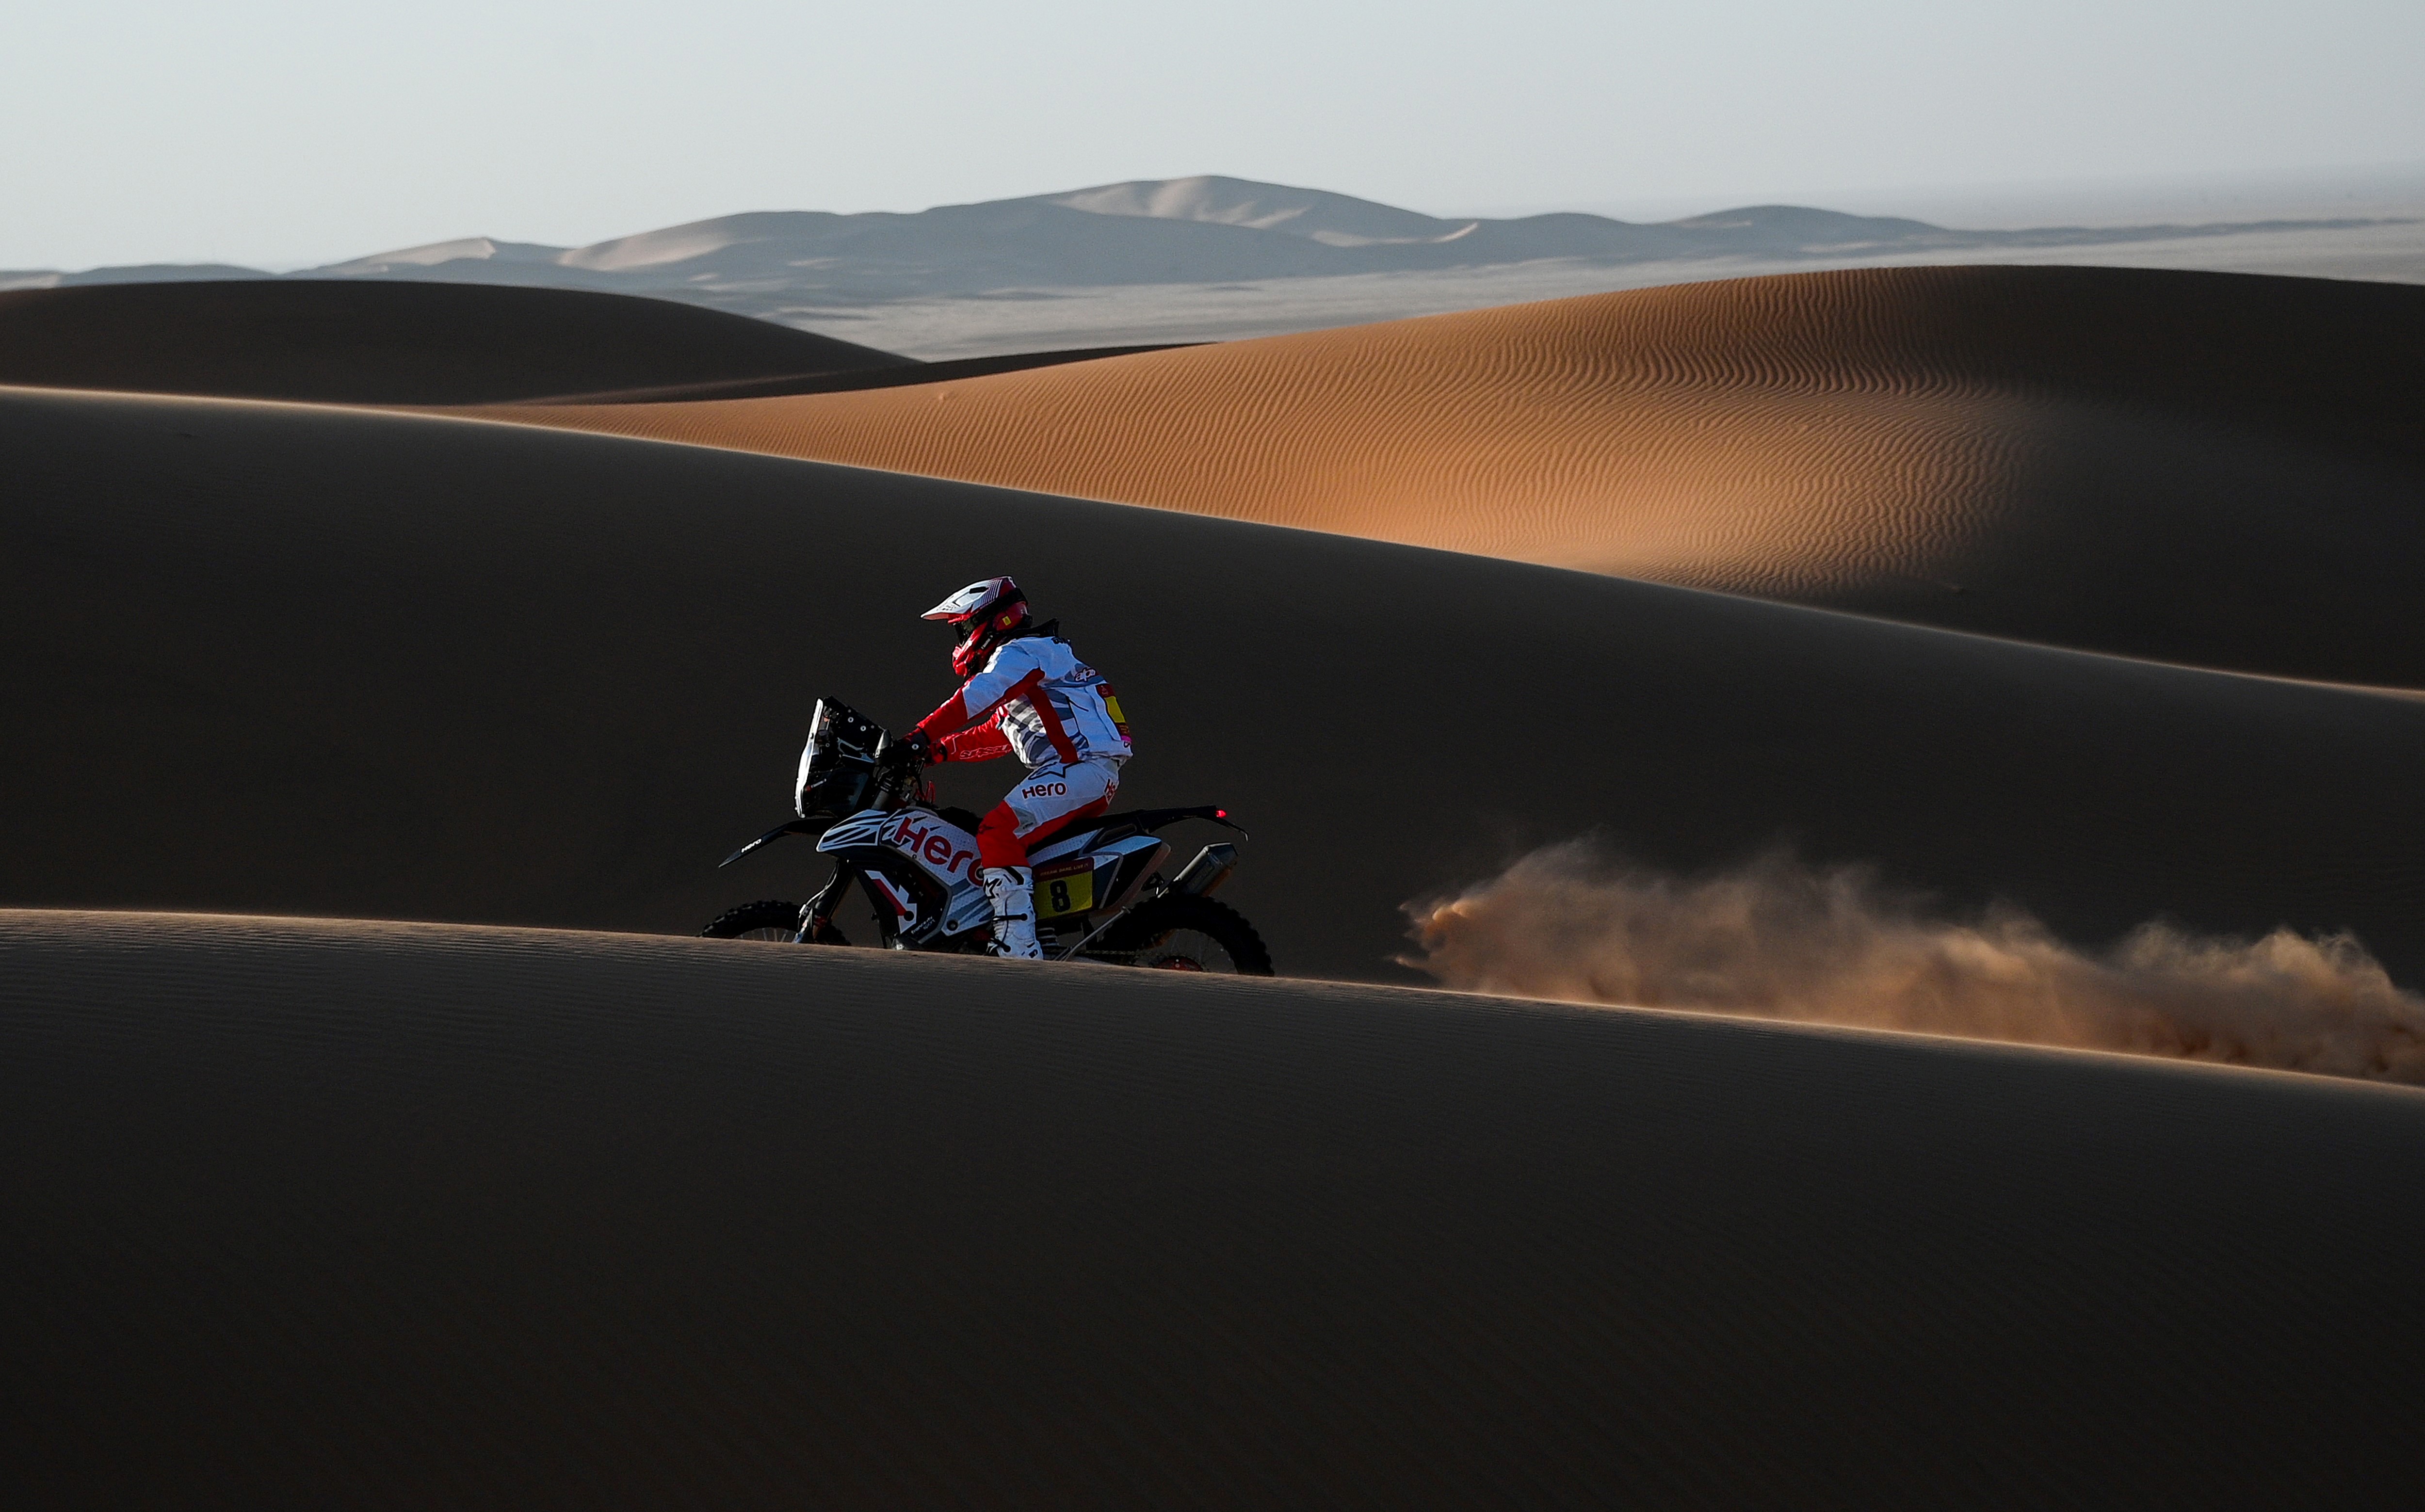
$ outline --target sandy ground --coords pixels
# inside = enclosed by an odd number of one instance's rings
[[[1871,270],[1695,284],[1077,363],[948,384],[715,403],[490,410],[494,416],[727,446],[1331,531],[1894,617],[1960,630],[2199,665],[2355,683],[2425,686],[2425,646],[2410,604],[2425,563],[2424,289],[2315,281],[2091,268]]]
[[[0,1248],[11,1485],[21,1504],[666,1505],[1693,1505],[2402,1504],[2424,1329],[2408,1260],[2425,1241],[2425,1096],[2277,1074],[1423,993],[584,935],[245,919],[0,913],[0,1126],[10,1148]]]

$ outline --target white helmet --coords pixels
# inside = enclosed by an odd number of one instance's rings
[[[952,657],[955,671],[963,678],[973,674],[995,647],[1017,634],[1029,621],[1029,607],[1022,592],[1011,577],[1000,576],[975,582],[952,594],[923,616],[923,619],[949,621],[960,634]]]

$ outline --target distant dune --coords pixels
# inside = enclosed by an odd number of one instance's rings
[[[2199,665],[2340,681],[2425,687],[2425,640],[2413,607],[2425,553],[2425,288],[2107,268],[1871,269],[1700,283],[1074,364],[933,387],[733,403],[492,411],[501,417],[753,450],[1351,534],[1882,615],[1961,630]]]
[[[659,300],[604,294],[447,284],[278,281],[129,284],[0,293],[0,383],[333,402],[456,404],[906,366],[907,359],[767,323]]]
[[[1725,596],[1357,539],[748,455],[506,425],[300,406],[14,390],[0,397],[0,689],[22,734],[0,746],[0,782],[32,800],[0,810],[0,902],[410,917],[686,932],[735,901],[800,894],[823,868],[802,846],[714,871],[730,846],[780,818],[811,701],[830,692],[897,727],[950,691],[942,638],[915,617],[946,587],[986,572],[1014,571],[1119,685],[1143,744],[1125,796],[1138,803],[1225,802],[1255,834],[1232,893],[1291,973],[1401,978],[1402,902],[1494,873],[1520,848],[1596,828],[1647,865],[1712,866],[1785,839],[1815,861],[1865,861],[1964,906],[2007,895],[2077,941],[2105,940],[2161,912],[2198,931],[2354,928],[2405,983],[2425,977],[2425,703],[2080,656]],[[959,792],[991,797],[1004,776],[978,767]]]
[[[876,344],[925,357],[997,356],[1020,349],[1183,342],[1325,326],[1511,302],[1502,280],[1549,281],[1559,294],[1824,266],[2010,258],[2355,274],[2425,281],[2425,221],[2401,214],[2209,224],[2063,225],[1976,230],[1793,205],[1761,203],[1649,224],[1579,213],[1442,217],[1321,190],[1204,174],[896,213],[752,210],[569,248],[468,234],[281,275],[220,265],[0,271],[0,290],[194,279],[404,281],[586,290],[661,298],[823,330],[869,331]],[[1164,306],[1236,289],[1255,284],[1238,309],[1171,330]],[[1056,335],[1003,344],[1002,333],[1042,318]],[[1357,315],[1321,315],[1341,298],[1381,308]],[[2363,208],[2403,211],[2399,195]],[[1379,284],[1341,295],[1359,279]]]
[[[2421,1336],[2412,1259],[2425,1245],[2425,1096],[2290,1076],[1417,992],[589,935],[247,919],[0,913],[0,1263],[10,1497],[16,1505],[1704,1506],[2406,1505]]]

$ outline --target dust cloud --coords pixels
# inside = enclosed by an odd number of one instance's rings
[[[2305,937],[2284,928],[2256,941],[2200,936],[2148,923],[2106,951],[2089,953],[2063,942],[2028,913],[1999,906],[1967,923],[1933,915],[1923,899],[1889,892],[1865,868],[1816,869],[1776,854],[1727,874],[1685,879],[1609,860],[1581,841],[1539,850],[1459,895],[1406,905],[1419,952],[1401,958],[1454,989],[1600,1003],[1681,1008],[2171,1056],[2425,1085],[2425,999],[2400,989],[2352,935]]]

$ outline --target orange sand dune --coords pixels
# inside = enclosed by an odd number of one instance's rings
[[[2407,599],[2425,566],[2425,289],[2288,279],[2113,269],[1977,267],[1864,270],[1692,284],[1094,362],[939,385],[748,401],[490,411],[506,418],[738,448],[1339,532],[1873,613],[1971,631],[2191,663],[2348,681],[2425,685],[2425,649]]]

